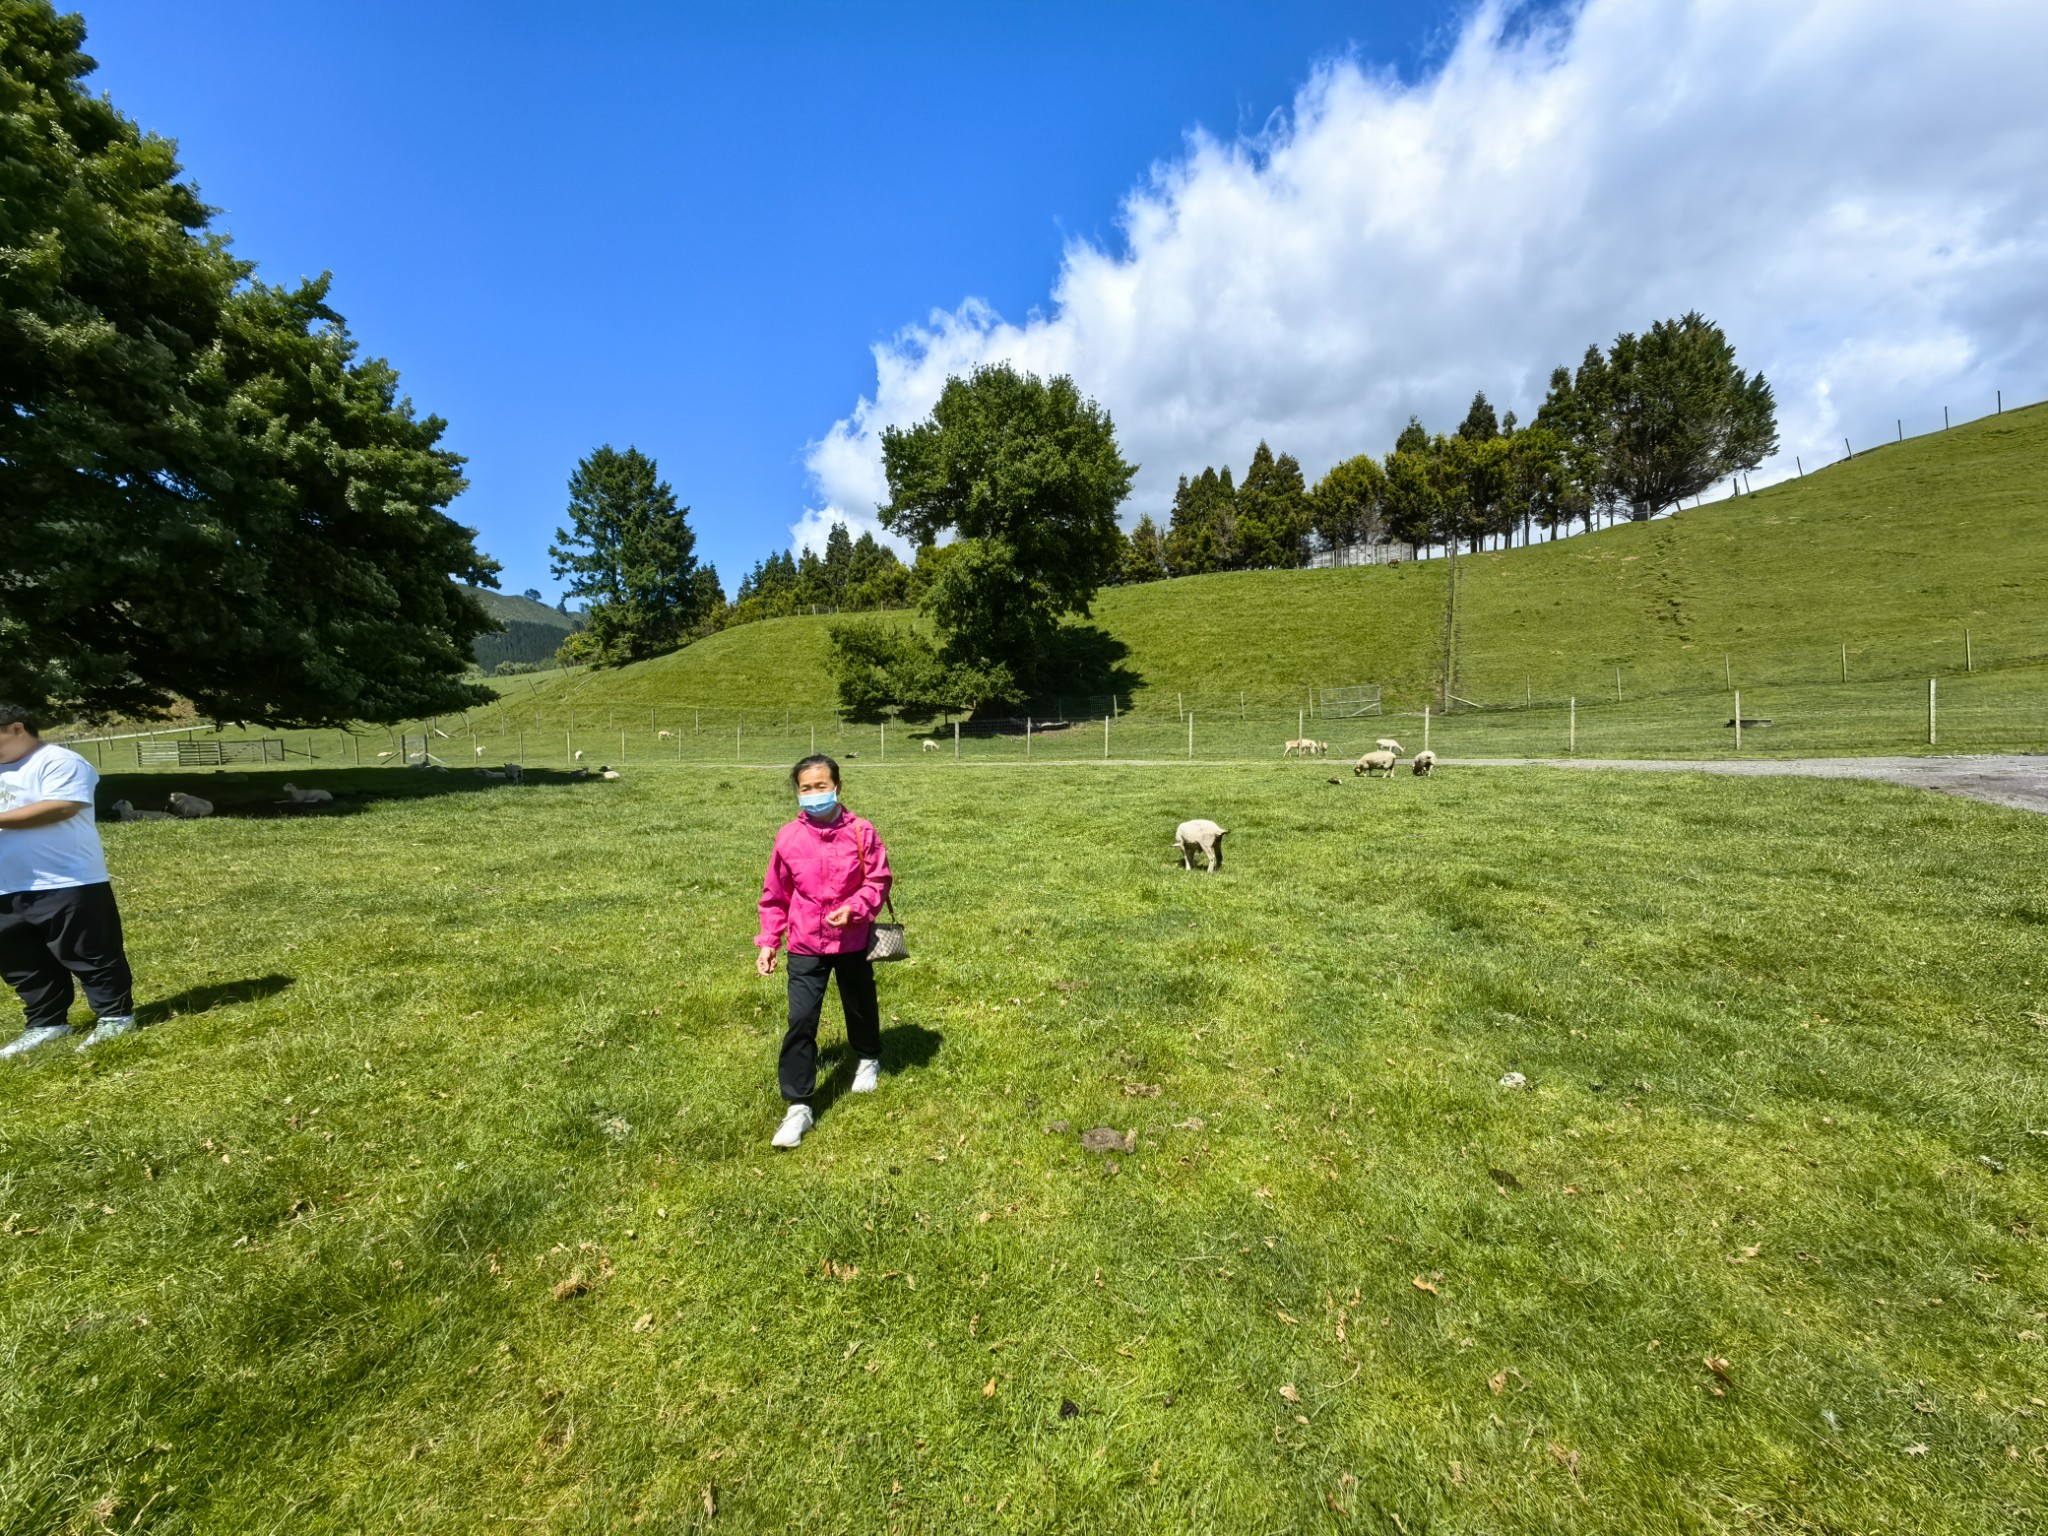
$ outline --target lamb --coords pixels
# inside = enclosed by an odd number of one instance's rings
[[[121,822],[154,821],[173,819],[167,812],[139,811],[126,798],[113,803],[109,809],[114,819]]]
[[[621,774],[607,765],[599,765],[598,776],[601,780],[614,782],[620,780]]]
[[[211,802],[199,797],[179,792],[169,794],[166,810],[170,816],[181,819],[198,819],[213,816],[215,807]]]
[[[1416,755],[1412,763],[1412,771],[1415,776],[1429,777],[1433,775],[1433,769],[1436,764],[1437,758],[1433,750],[1426,749]]]
[[[398,754],[394,751],[387,750],[378,752],[375,756],[375,760],[380,763],[386,762]]]
[[[573,752],[572,756],[572,760],[579,763],[584,761],[585,753],[579,749]]]
[[[1330,750],[1328,741],[1318,741],[1313,744],[1314,755],[1321,756],[1327,756]]]
[[[1287,740],[1283,747],[1283,757],[1290,757],[1300,753],[1305,755],[1311,752],[1316,744],[1313,740],[1305,738]]]
[[[1378,750],[1364,755],[1354,764],[1354,776],[1369,776],[1375,773],[1391,776],[1397,761],[1396,754],[1389,750]]]
[[[658,741],[667,741],[673,739],[673,733],[668,730],[660,730],[656,732]]]
[[[288,782],[280,786],[288,797],[287,801],[279,803],[304,804],[332,803],[334,797],[330,791],[323,789],[301,789]]]
[[[485,753],[485,747],[479,744],[474,749],[474,756],[480,759]]]
[[[1222,839],[1227,835],[1227,830],[1211,820],[1197,819],[1181,823],[1176,829],[1175,841],[1180,850],[1185,870],[1194,869],[1194,856],[1199,852],[1205,856],[1207,872],[1212,874],[1221,870],[1223,859]]]
[[[1380,750],[1393,752],[1397,757],[1405,750],[1398,741],[1391,738],[1377,738],[1376,747]]]
[[[935,739],[927,738],[922,741],[921,747],[924,752],[936,752],[940,750],[940,745]]]

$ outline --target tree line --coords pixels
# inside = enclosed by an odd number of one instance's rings
[[[1723,330],[1696,312],[1618,337],[1606,351],[1590,345],[1576,371],[1557,367],[1533,422],[1521,427],[1512,411],[1500,418],[1482,390],[1454,432],[1430,434],[1413,416],[1383,459],[1361,454],[1336,464],[1310,489],[1295,458],[1259,443],[1241,481],[1226,466],[1179,478],[1166,530],[1143,516],[1126,541],[1116,575],[1124,583],[1225,570],[1300,567],[1324,551],[1370,543],[1479,548],[1483,541],[1593,527],[1600,517],[1647,520],[1735,472],[1754,468],[1777,447],[1774,400],[1766,379],[1742,372]]]

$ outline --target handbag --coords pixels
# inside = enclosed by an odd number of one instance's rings
[[[872,922],[870,940],[865,957],[869,962],[886,962],[906,960],[909,956],[904,926],[895,916],[892,893],[884,898],[891,920],[887,922],[877,921]],[[865,885],[865,848],[857,841],[856,846],[862,885]]]

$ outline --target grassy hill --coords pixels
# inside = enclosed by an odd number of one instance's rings
[[[2048,407],[2032,407],[1875,451],[1752,495],[1688,508],[1665,520],[1459,560],[1457,693],[1481,703],[1613,698],[1618,667],[1627,697],[1687,690],[1839,682],[1845,654],[1850,680],[1921,677],[1963,668],[1966,625],[1977,669],[2048,656],[2048,610],[2033,596],[2048,584]],[[1212,710],[1237,700],[1292,710],[1311,686],[1378,682],[1405,709],[1434,697],[1443,657],[1446,561],[1389,568],[1231,573],[1111,590],[1101,595],[1093,621],[1128,649],[1124,664],[1140,678],[1132,705],[1173,710],[1177,693]],[[592,707],[663,705],[829,711],[834,697],[825,658],[829,619],[804,617],[741,627],[649,664],[561,679],[528,694],[540,702]]]
[[[487,673],[503,661],[544,662],[552,658],[566,636],[583,626],[581,615],[567,613],[527,597],[467,586],[463,589],[478,600],[488,613],[505,627],[499,633],[480,637],[472,647],[478,663]]]

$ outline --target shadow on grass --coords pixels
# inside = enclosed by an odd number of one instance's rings
[[[295,978],[279,974],[192,987],[171,996],[138,1005],[136,1017],[139,1026],[153,1025],[174,1018],[209,1012],[217,1008],[255,1001],[278,994],[295,984]]]
[[[603,786],[594,763],[585,772],[527,767],[519,784],[484,778],[477,769],[357,768],[313,769],[301,767],[249,772],[175,772],[108,774],[101,781],[100,820],[117,825],[109,806],[124,799],[143,811],[163,810],[171,793],[180,792],[212,802],[216,817],[236,819],[294,819],[345,816],[359,813],[376,802],[486,793],[519,793],[531,788],[575,784]],[[302,790],[326,790],[334,799],[316,804],[292,803],[282,788],[287,782]]]
[[[927,1066],[938,1054],[945,1038],[941,1033],[916,1024],[891,1024],[880,1032],[884,1080]],[[813,1108],[820,1118],[850,1088],[856,1060],[850,1047],[843,1039],[836,1047],[820,1047],[821,1070],[818,1089],[813,1100]],[[828,1074],[823,1069],[823,1062],[828,1055],[834,1059]]]

